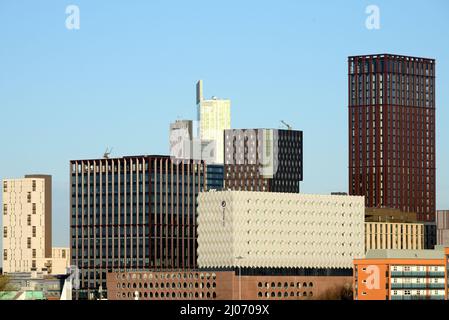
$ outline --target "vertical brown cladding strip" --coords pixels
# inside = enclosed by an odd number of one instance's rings
[[[185,175],[185,171],[184,173],[185,167],[185,163],[183,162],[181,166],[181,193],[182,197],[183,198],[179,199],[179,193],[178,196],[179,201],[181,204],[182,224],[181,242],[182,244],[182,265],[181,263],[182,269],[185,269],[186,264],[185,263],[185,256],[186,258],[185,249],[186,251],[185,244],[185,228],[186,224],[185,217],[185,201],[184,203],[185,197],[184,198],[185,192],[185,179],[184,181]]]
[[[118,237],[117,258],[117,268],[121,269],[124,268],[122,261],[121,255],[122,250],[121,241],[122,237],[121,230],[123,223],[121,216],[121,213],[123,209],[121,203],[122,186],[123,184],[121,176],[122,170],[122,160],[117,160],[118,183],[119,188],[118,189],[118,193],[120,201],[118,201],[118,215],[117,220],[118,222],[116,228]]]
[[[158,173],[159,173],[158,182],[159,190],[158,194],[159,198],[159,213],[158,224],[159,228],[158,247],[159,261],[158,265],[158,269],[162,269],[163,267],[163,222],[164,224],[163,215],[163,197],[162,193],[163,187],[162,182],[163,184],[163,160],[160,158],[157,159],[159,168]]]
[[[170,171],[170,183],[167,183],[167,188],[169,188],[170,206],[170,224],[169,228],[170,238],[170,250],[171,264],[171,268],[175,268],[176,266],[176,262],[174,258],[174,217],[173,196],[173,161],[169,161]]]
[[[176,258],[177,268],[181,268],[182,264],[180,259],[182,251],[180,243],[181,241],[181,227],[182,223],[181,222],[182,220],[180,219],[181,213],[179,197],[180,191],[180,185],[179,183],[180,179],[179,174],[179,170],[180,164],[176,164],[175,168],[176,186],[176,231],[177,229],[176,236]]]

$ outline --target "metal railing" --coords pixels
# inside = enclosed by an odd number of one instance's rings
[[[430,272],[422,271],[391,271],[391,277],[445,277],[445,272],[443,271],[428,271]]]
[[[432,296],[426,295],[404,295],[400,296],[391,296],[391,300],[444,300],[444,295],[430,295]]]

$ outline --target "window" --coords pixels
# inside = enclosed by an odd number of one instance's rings
[[[31,226],[31,215],[28,215],[27,218],[27,226]]]
[[[30,203],[31,203],[31,192],[28,192],[27,195],[27,202]]]
[[[8,185],[6,181],[4,181],[3,184],[3,191],[6,192],[7,192],[8,188]]]
[[[30,249],[31,249],[31,239],[29,236],[27,239],[27,248]]]
[[[32,229],[32,236],[35,237],[36,237],[36,226],[33,226]]]
[[[36,260],[32,260],[32,268],[36,268]]]
[[[33,203],[32,206],[32,213],[35,214],[36,214],[36,203]]]
[[[32,257],[33,259],[36,258],[36,249],[32,249]]]
[[[36,190],[36,180],[32,180],[32,191],[35,192]]]
[[[8,209],[7,204],[4,204],[3,207],[3,214],[6,215],[7,215]]]
[[[6,238],[8,237],[8,231],[6,225],[3,230],[3,237]]]
[[[3,254],[3,258],[5,262],[7,259],[7,249],[4,249]]]
[[[64,258],[65,260],[66,256],[66,250],[62,250],[62,258]]]

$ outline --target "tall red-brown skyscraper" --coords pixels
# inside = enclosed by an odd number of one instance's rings
[[[427,222],[435,220],[435,60],[431,59],[384,54],[376,55],[352,56],[348,58],[349,114],[349,194],[354,195],[365,195],[367,207],[389,207],[417,213],[417,218],[421,221]]]

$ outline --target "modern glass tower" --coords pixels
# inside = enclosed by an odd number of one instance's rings
[[[195,268],[197,259],[196,212],[196,197],[206,186],[206,168],[204,163],[192,161],[174,162],[167,156],[133,156],[113,159],[74,160],[70,162],[71,200],[71,244],[72,252],[71,263],[80,269],[80,288],[74,292],[77,299],[89,299],[106,289],[106,273],[116,270],[155,270]]]
[[[435,215],[435,60],[431,59],[385,54],[374,55],[352,56],[348,58],[349,140],[349,194],[365,196],[366,207],[385,207],[396,208],[406,212],[416,212],[418,221],[429,222],[434,221]]]

